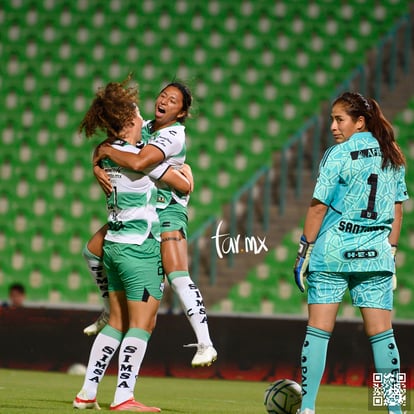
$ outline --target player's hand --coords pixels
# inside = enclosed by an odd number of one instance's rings
[[[109,151],[110,151],[112,147],[111,146],[108,142],[104,142],[96,147],[93,154],[93,166],[98,165],[101,160],[108,157]]]
[[[194,188],[194,179],[192,173],[191,167],[187,164],[183,164],[183,166],[178,170],[186,177],[190,184],[190,188],[189,193],[193,192]]]
[[[312,250],[314,246],[314,242],[308,242],[303,234],[300,239],[298,252],[295,264],[293,269],[294,273],[295,282],[302,293],[305,289],[304,282],[304,278],[307,276],[310,257]]]
[[[397,281],[396,272],[396,268],[392,277],[392,289],[395,290],[396,290],[397,286]],[[394,259],[394,263],[395,262],[397,249],[397,245],[391,245],[391,253]]]
[[[108,196],[111,194],[112,190],[112,185],[110,181],[109,177],[106,173],[105,170],[98,165],[94,165],[93,170],[94,175],[105,194]]]

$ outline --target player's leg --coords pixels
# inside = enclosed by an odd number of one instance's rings
[[[100,409],[96,399],[99,384],[101,381],[112,358],[120,345],[128,324],[128,319],[126,316],[126,324],[123,314],[129,315],[127,312],[125,292],[110,292],[111,311],[111,315],[108,323],[97,336],[92,346],[83,385],[73,402],[73,407],[80,409]]]
[[[307,276],[308,296],[308,324],[301,354],[302,386],[302,394],[301,413],[308,412],[313,413],[315,409],[315,404],[320,385],[325,368],[328,345],[335,323],[337,314],[343,295],[347,288],[347,281],[340,276],[321,272],[312,272]]]
[[[179,299],[187,317],[196,335],[198,342],[207,345],[213,345],[209,334],[207,317],[202,295],[200,291],[189,275],[187,256],[187,242],[180,231],[167,232],[162,233],[161,249],[164,269],[169,283]]]
[[[137,406],[145,407],[142,403],[135,401],[134,396],[134,391],[140,368],[146,352],[148,342],[154,327],[156,315],[160,301],[150,296],[146,302],[129,301],[128,306],[131,317],[130,327],[125,336],[120,347],[117,387],[111,409],[118,408],[119,410]],[[161,410],[156,407],[146,407],[146,411],[151,412],[158,412]]]
[[[107,225],[104,225],[95,233],[84,248],[83,255],[85,259],[90,273],[101,294],[104,307],[102,312],[96,321],[84,329],[84,333],[87,335],[96,335],[105,326],[108,321],[109,315],[108,281],[102,261],[102,255],[104,239],[107,229]]]
[[[301,353],[302,389],[302,400],[301,409],[315,410],[315,403],[319,388],[325,368],[328,345],[334,325],[339,306],[339,302],[334,304],[311,304],[308,306],[309,312],[309,318]]]
[[[385,395],[391,395],[388,408],[390,413],[402,413],[401,406],[402,400],[402,396],[399,384],[400,376],[400,357],[392,327],[392,317],[391,313],[392,305],[392,278],[390,275],[378,276],[372,276],[364,283],[358,285],[358,290],[372,293],[363,296],[363,302],[358,301],[363,319],[365,331],[371,344],[376,372],[380,374],[383,379],[382,385]]]
[[[197,347],[197,351],[192,361],[192,366],[209,366],[217,359],[217,353],[213,346],[210,336],[206,311],[202,295],[196,284],[192,280],[188,271],[187,254],[187,242],[183,235],[180,231],[162,232],[161,239],[161,248],[164,270],[167,276],[168,281],[173,290],[177,295],[179,299],[186,316],[192,327],[197,339],[197,344],[191,344],[191,346]]]
[[[197,347],[197,351],[192,361],[192,366],[210,366],[217,358],[217,353],[213,346],[210,336],[206,310],[201,292],[190,276],[188,268],[188,249],[186,237],[187,221],[186,209],[178,204],[169,205],[166,210],[157,210],[160,220],[162,232],[161,235],[161,254],[165,274],[171,287],[178,297],[184,312],[192,327],[197,339],[197,344],[190,344],[189,346]]]
[[[109,322],[96,337],[91,350],[84,382],[80,391],[73,402],[73,406],[78,409],[99,408],[96,398],[98,387],[112,358],[119,346],[128,327],[128,311],[126,297],[124,290],[124,285],[117,272],[117,265],[113,260],[118,258],[118,252],[117,245],[113,243],[109,243],[103,247],[105,252],[104,256],[104,265],[109,277],[109,282],[108,286],[111,311]]]
[[[140,368],[146,352],[148,341],[155,326],[156,315],[162,295],[163,274],[158,245],[158,255],[145,258],[140,257],[139,246],[122,252],[126,254],[125,258],[129,258],[129,262],[125,262],[122,268],[122,274],[127,275],[123,279],[127,293],[128,303],[129,328],[122,341],[119,352],[119,363],[117,385],[113,403],[111,405],[111,410],[124,410],[152,412],[160,412],[158,407],[148,407],[134,400],[134,391]],[[152,244],[159,244],[153,240]],[[132,252],[135,248],[136,253]]]

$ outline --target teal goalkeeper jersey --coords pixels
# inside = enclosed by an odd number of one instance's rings
[[[394,272],[395,265],[388,239],[394,218],[395,203],[408,199],[404,168],[381,168],[382,157],[378,142],[369,132],[355,133],[349,140],[328,149],[320,163],[319,173],[313,197],[328,206],[328,208],[311,255],[309,271],[358,272]]]
[[[160,241],[160,228],[158,216],[156,210],[157,190],[153,180],[150,177],[152,171],[146,171],[147,176],[143,173],[130,170],[119,166],[109,159],[103,159],[102,165],[109,177],[114,191],[107,198],[108,220],[108,230],[105,237],[106,240],[119,243],[135,244],[140,245],[149,237],[150,233],[156,240]],[[115,149],[126,152],[139,153],[141,147],[132,145],[122,140],[116,140],[112,145]]]
[[[143,126],[142,131],[142,140],[145,144],[155,146],[162,151],[165,157],[163,164],[168,165],[174,168],[179,168],[184,164],[186,156],[185,129],[184,125],[177,122],[153,133],[151,132],[151,128],[153,121],[146,121]],[[164,209],[173,201],[185,207],[188,205],[189,197],[190,196],[181,194],[164,183],[157,181],[158,193],[157,208]]]

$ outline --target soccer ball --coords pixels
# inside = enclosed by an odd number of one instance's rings
[[[85,375],[86,371],[86,366],[80,363],[76,363],[74,364],[73,364],[68,368],[67,373],[70,375]]]
[[[302,398],[301,393],[301,386],[294,381],[287,379],[280,379],[270,384],[264,394],[264,404],[266,409],[269,414],[295,414],[300,407]]]

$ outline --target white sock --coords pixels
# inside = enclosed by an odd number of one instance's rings
[[[206,311],[201,293],[196,285],[189,276],[187,272],[173,272],[166,276],[173,290],[177,295],[181,303],[183,309],[192,327],[197,339],[197,343],[202,343],[206,345],[212,345],[212,342],[210,338]]]
[[[108,280],[103,265],[102,259],[89,251],[89,250],[86,244],[82,253],[87,263],[88,268],[91,275],[95,283],[99,289],[101,293],[102,300],[103,300],[104,309],[108,314],[110,309],[109,306]]]
[[[112,358],[122,341],[123,333],[115,329],[108,325],[107,324],[97,336],[91,348],[87,369],[82,389],[86,394],[87,399],[92,399],[96,398],[98,387]],[[85,398],[84,393],[81,397]]]
[[[119,354],[119,361],[117,385],[113,404],[117,405],[134,397],[134,389],[141,365],[146,352],[147,344],[150,337],[150,333],[144,330],[137,328],[130,328],[126,334],[121,344]]]

